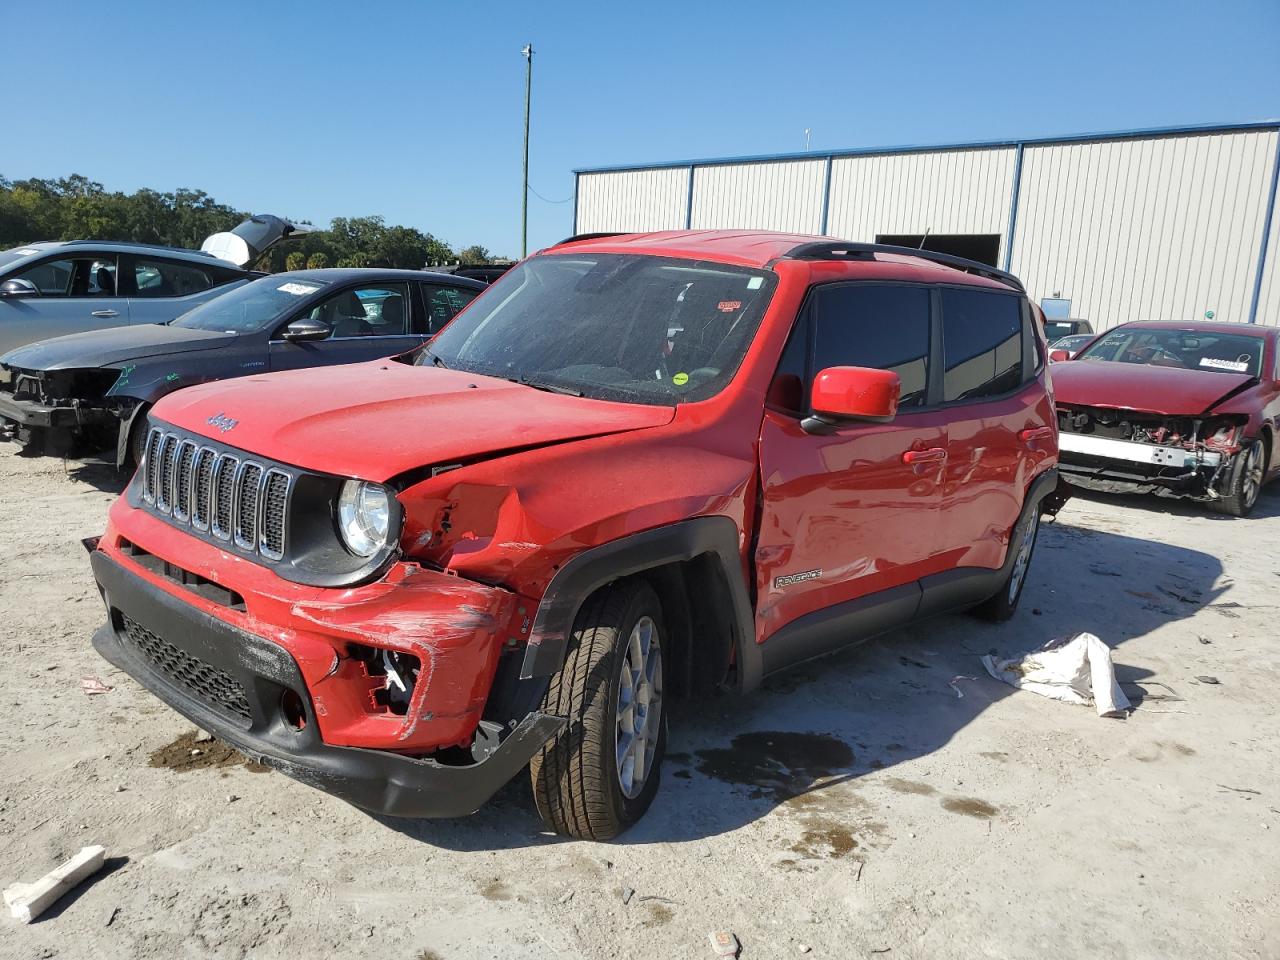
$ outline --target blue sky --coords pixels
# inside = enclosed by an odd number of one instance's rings
[[[376,214],[432,232],[456,247],[479,242],[499,254],[518,255],[524,42],[535,45],[531,185],[550,201],[571,197],[574,167],[801,150],[809,126],[812,149],[959,141],[1280,117],[1280,1],[1042,3],[948,2],[802,4],[777,2],[515,3],[333,2],[84,2],[64,0],[6,31],[0,73],[6,113],[0,138],[0,174],[13,178],[83,173],[113,189],[194,187],[238,207],[326,223],[332,216]],[[530,249],[570,233],[572,205],[530,198]]]

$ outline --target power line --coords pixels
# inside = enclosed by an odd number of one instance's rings
[[[537,197],[545,202],[553,204],[561,204],[570,202],[573,198],[572,195],[562,200],[552,200],[542,195],[529,184],[528,190]]]

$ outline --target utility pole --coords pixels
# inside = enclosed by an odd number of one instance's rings
[[[524,121],[523,172],[522,211],[522,232],[521,257],[527,256],[527,235],[529,180],[528,173],[530,117],[531,83],[533,48],[531,43],[525,45],[522,52],[527,60]]]

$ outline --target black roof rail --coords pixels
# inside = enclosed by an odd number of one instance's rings
[[[590,233],[575,234],[560,241],[554,246],[570,243],[589,240],[628,235],[626,232],[596,232]]]
[[[1024,293],[1026,288],[1015,275],[987,264],[944,253],[896,245],[841,241],[813,241],[801,244],[788,251],[784,257],[790,259],[813,260],[872,259],[878,253],[908,256],[926,260],[1007,284]]]

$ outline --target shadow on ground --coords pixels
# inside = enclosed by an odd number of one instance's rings
[[[899,631],[772,679],[757,694],[671,705],[668,753],[659,794],[647,816],[616,842],[630,844],[684,841],[719,835],[764,816],[782,804],[820,809],[824,789],[938,751],[992,704],[1017,691],[986,676],[978,657],[988,653],[1010,656],[1031,651],[1056,637],[1092,631],[1114,648],[1117,673],[1139,711],[1158,700],[1178,699],[1178,691],[1155,678],[1142,663],[1126,661],[1124,643],[1211,606],[1229,620],[1231,604],[1222,602],[1221,563],[1210,554],[1126,536],[1123,517],[1098,518],[1087,528],[1072,525],[1070,506],[1061,520],[1043,527],[1029,582],[1016,615],[1008,624],[991,625],[963,615],[946,617]],[[527,776],[519,776],[473,817],[452,822],[377,818],[385,826],[422,843],[454,850],[516,848],[560,842],[543,828],[534,810]],[[984,818],[995,811],[980,798],[940,798],[953,812]],[[850,834],[844,827],[821,840],[834,849]],[[890,786],[910,793],[933,789],[897,779]],[[1053,724],[1052,710],[1082,709],[1046,703],[1045,726]],[[1165,509],[1180,510],[1183,505],[1159,501]],[[1265,505],[1274,511],[1280,497]],[[843,810],[842,821],[857,813]]]

